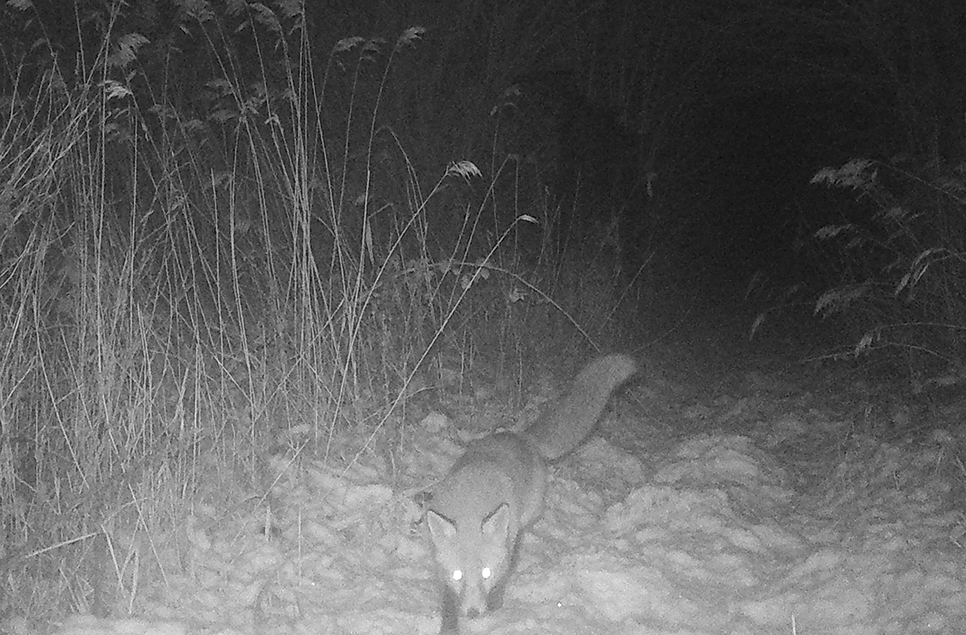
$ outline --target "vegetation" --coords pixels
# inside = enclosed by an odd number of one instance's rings
[[[855,98],[850,110],[867,112],[874,124],[834,128],[834,157],[858,157],[817,171],[811,179],[812,186],[827,186],[840,191],[803,196],[794,253],[801,270],[809,273],[786,290],[785,298],[807,299],[816,313],[839,327],[840,338],[820,357],[839,360],[862,358],[903,379],[913,394],[966,382],[966,294],[964,260],[966,253],[966,129],[962,115],[966,102],[966,81],[961,70],[966,51],[960,28],[966,8],[953,2],[941,2],[927,10],[899,3],[876,6],[859,3],[816,13],[815,20],[825,21],[839,46],[820,71],[832,80],[845,83]],[[820,164],[829,165],[829,155]]]
[[[356,36],[368,19],[363,8],[314,7],[295,2],[97,2],[39,6],[25,0],[6,3],[1,16],[5,79],[0,114],[0,343],[0,527],[0,614],[55,615],[67,610],[111,613],[117,594],[137,583],[136,542],[148,540],[160,566],[161,540],[183,526],[192,504],[225,494],[219,483],[271,489],[263,479],[266,456],[287,452],[290,457],[397,450],[414,396],[438,388],[462,390],[463,370],[482,363],[513,372],[551,340],[558,351],[614,334],[617,311],[634,306],[634,274],[602,232],[619,226],[621,200],[584,215],[572,213],[585,188],[554,197],[545,173],[556,174],[555,156],[536,157],[542,140],[505,139],[501,125],[522,125],[535,114],[513,103],[523,93],[511,86],[517,63],[553,42],[537,15],[452,15],[448,30],[404,24],[393,14]],[[483,20],[503,29],[533,29],[514,52],[480,40],[476,50],[461,50],[460,41]],[[573,26],[584,10],[574,4],[557,14]]]
[[[818,297],[814,310],[824,316],[844,319],[851,324],[850,332],[861,334],[851,351],[836,354],[840,357],[870,353],[887,354],[903,368],[913,391],[959,384],[966,380],[966,226],[966,165],[948,166],[944,162],[903,168],[899,160],[887,163],[856,159],[838,168],[827,168],[818,172],[812,181],[858,191],[860,206],[848,217],[818,229],[815,234],[840,261],[841,280]]]

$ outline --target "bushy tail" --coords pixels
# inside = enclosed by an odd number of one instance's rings
[[[612,391],[636,372],[636,364],[632,358],[621,354],[613,354],[596,359],[585,366],[576,377],[565,395],[523,432],[532,439],[542,456],[551,461],[568,453],[578,446],[592,429],[600,415]]]

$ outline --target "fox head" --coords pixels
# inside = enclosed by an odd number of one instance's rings
[[[434,549],[438,575],[444,587],[444,610],[444,620],[451,616],[445,616],[447,610],[456,610],[459,615],[471,618],[477,617],[488,610],[498,608],[502,600],[502,587],[510,568],[515,537],[509,535],[510,510],[508,504],[504,503],[478,523],[460,524],[433,511],[427,511],[428,526]]]

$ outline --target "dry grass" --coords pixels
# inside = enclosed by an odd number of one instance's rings
[[[377,125],[396,58],[418,45],[421,29],[409,29],[394,43],[350,38],[337,43],[320,75],[311,66],[307,40],[294,39],[276,64],[245,73],[211,46],[222,78],[204,84],[205,115],[194,115],[171,94],[132,93],[141,40],[108,34],[81,77],[64,78],[55,64],[21,69],[15,97],[2,103],[0,150],[0,343],[0,508],[2,515],[0,614],[28,615],[42,621],[72,610],[100,614],[133,611],[144,580],[165,580],[192,538],[191,507],[199,504],[242,505],[247,490],[266,495],[264,457],[279,452],[327,457],[335,444],[352,443],[360,452],[377,441],[398,442],[399,413],[419,372],[430,379],[454,357],[461,368],[471,368],[480,352],[495,346],[504,362],[518,363],[549,334],[572,328],[566,309],[582,306],[581,320],[603,325],[614,316],[614,298],[599,296],[610,280],[604,267],[589,298],[563,291],[561,260],[546,244],[535,266],[524,266],[514,246],[521,224],[534,220],[524,210],[495,214],[497,173],[486,180],[471,161],[449,163],[429,190],[394,131]],[[461,218],[454,231],[441,231],[428,219],[438,206]],[[337,89],[352,88],[329,98],[332,69],[341,69]],[[292,26],[279,21],[277,35]]]

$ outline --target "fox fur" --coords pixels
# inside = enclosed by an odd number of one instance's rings
[[[502,606],[504,589],[515,562],[521,535],[541,515],[547,486],[547,464],[573,451],[592,430],[612,392],[636,371],[636,363],[627,355],[613,354],[598,358],[585,366],[573,381],[567,393],[523,432],[502,431],[472,442],[432,493],[427,519],[441,595],[441,635],[458,634],[460,617],[473,618]]]

